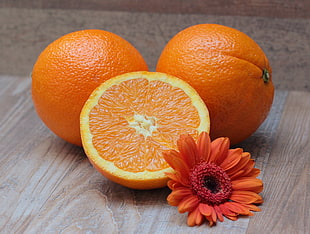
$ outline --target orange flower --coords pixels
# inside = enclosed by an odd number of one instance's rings
[[[256,178],[261,173],[259,169],[254,168],[254,161],[248,152],[243,152],[242,148],[229,149],[230,143],[228,138],[219,138],[211,142],[208,133],[202,131],[196,143],[190,135],[181,135],[177,143],[179,151],[173,150],[165,151],[163,154],[165,159],[176,172],[166,174],[171,180],[168,181],[168,186],[172,191],[167,199],[169,204],[173,206],[177,206],[180,213],[188,212],[188,217],[187,222],[189,226],[201,225],[206,218],[209,222],[210,226],[214,225],[217,220],[224,221],[223,215],[232,220],[237,220],[238,215],[244,215],[253,216],[252,211],[261,211],[255,204],[264,203],[262,198],[259,194],[263,189],[263,184],[261,180]]]

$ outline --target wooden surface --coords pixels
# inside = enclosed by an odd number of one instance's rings
[[[138,7],[138,1],[115,0],[111,1],[111,8],[107,8],[107,1],[90,1],[88,7],[84,5],[86,1],[44,1],[13,1],[5,0],[0,2],[0,116],[0,233],[257,233],[310,233],[309,211],[310,143],[310,47],[309,42],[310,34],[309,1],[249,1],[244,5],[240,5],[243,1],[215,1],[209,6],[214,12],[202,7],[205,1],[200,0],[192,1],[193,5],[188,10],[185,1],[170,0],[173,7],[166,5],[156,6],[159,1],[150,1],[148,6]],[[272,109],[267,119],[254,135],[239,145],[251,153],[256,161],[256,167],[261,169],[265,188],[262,194],[265,202],[253,217],[244,217],[235,222],[227,220],[211,228],[206,224],[199,227],[189,228],[186,224],[186,214],[179,214],[177,208],[167,205],[166,198],[170,191],[166,188],[150,191],[138,191],[125,188],[104,178],[89,163],[82,149],[64,142],[48,130],[37,116],[32,103],[30,91],[31,82],[30,74],[34,63],[41,50],[51,42],[65,33],[86,28],[99,28],[117,33],[135,45],[146,59],[151,70],[155,69],[156,61],[165,43],[178,31],[188,26],[200,23],[217,23],[234,27],[246,33],[259,43],[266,53],[273,68],[273,77],[276,88],[276,95]],[[264,7],[270,7],[267,16]],[[244,12],[238,11],[238,5]],[[271,17],[270,9],[274,10]]]
[[[310,230],[309,223],[309,196],[310,114],[310,93],[298,91],[277,91],[274,104],[268,119],[254,135],[240,145],[256,159],[256,167],[261,169],[265,188],[262,193],[265,203],[261,206],[262,211],[249,218],[242,218],[235,222],[227,220],[210,229],[207,225],[193,228],[186,227],[186,215],[178,214],[177,209],[166,204],[166,198],[170,190],[166,188],[150,191],[139,191],[128,189],[107,180],[92,168],[81,148],[66,143],[51,133],[42,123],[34,111],[30,93],[31,78],[1,77],[0,94],[1,113],[0,180],[0,233],[35,233],[60,232],[86,233],[92,231],[96,233],[198,233],[202,232],[209,233],[260,233],[262,226],[267,233],[306,233]]]
[[[310,5],[308,0],[236,0],[219,0],[215,1],[211,0],[171,0],[167,1],[161,0],[136,1],[130,0],[70,0],[63,1],[59,0],[35,0],[2,0],[0,3],[0,7],[36,8],[71,9],[78,9],[119,11],[144,12],[179,13],[222,15],[232,15],[255,16],[271,17],[292,18],[310,18]]]

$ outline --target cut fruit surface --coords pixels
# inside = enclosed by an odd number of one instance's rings
[[[134,189],[152,189],[166,186],[167,177],[164,173],[172,170],[163,158],[162,151],[177,148],[176,142],[181,134],[188,133],[196,139],[201,131],[209,131],[210,123],[208,110],[201,98],[193,88],[185,82],[175,77],[163,73],[153,72],[132,72],[112,78],[101,85],[93,92],[83,107],[80,120],[82,141],[85,152],[95,168],[105,176],[115,182]]]

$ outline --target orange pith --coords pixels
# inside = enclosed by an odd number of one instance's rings
[[[138,189],[148,189],[166,186],[167,176],[163,173],[171,170],[163,158],[162,152],[171,148],[176,149],[176,143],[180,134],[189,133],[196,139],[200,131],[209,131],[209,123],[208,110],[194,89],[184,82],[176,78],[161,73],[143,72],[135,72],[126,74],[110,79],[95,90],[86,103],[81,114],[81,130],[82,140],[85,151],[93,165],[106,177],[125,186]]]

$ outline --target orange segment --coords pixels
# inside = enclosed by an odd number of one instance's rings
[[[93,92],[84,106],[81,113],[81,133],[83,146],[90,161],[104,176],[127,187],[138,189],[148,189],[166,186],[167,178],[164,173],[172,170],[162,157],[162,152],[171,148],[176,149],[176,142],[180,134],[189,133],[196,139],[201,131],[209,131],[209,116],[207,108],[195,90],[185,82],[175,77],[163,73],[149,72],[132,72],[112,78],[101,85]]]

